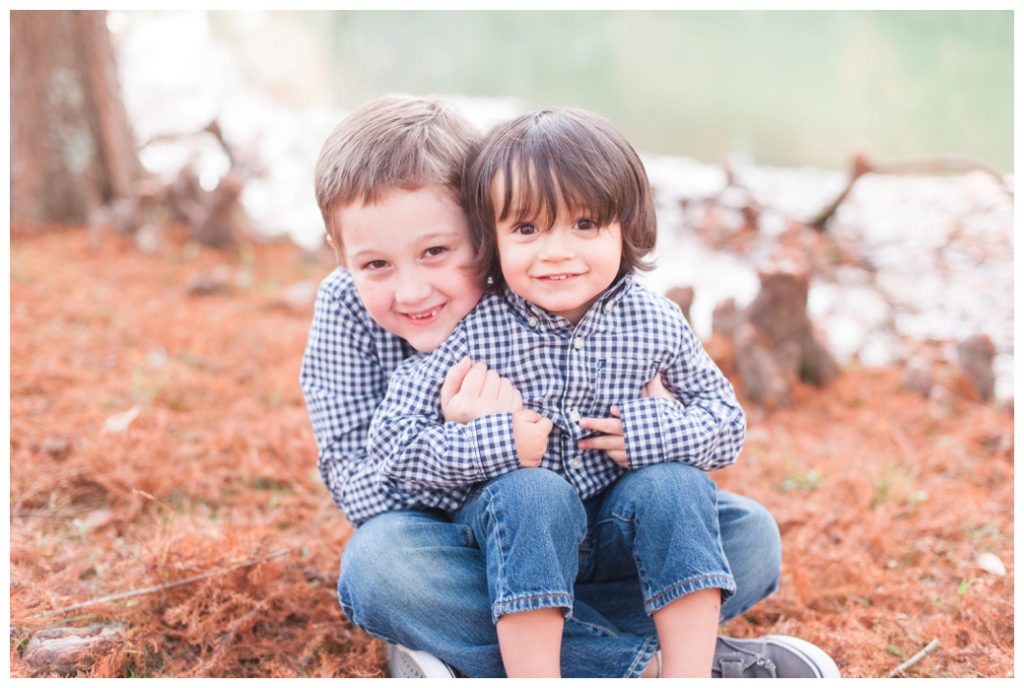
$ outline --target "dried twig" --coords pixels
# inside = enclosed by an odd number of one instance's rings
[[[855,154],[852,159],[849,181],[840,194],[814,217],[807,222],[808,226],[824,232],[826,222],[834,215],[838,208],[845,200],[858,180],[867,173],[873,173],[895,175],[923,172],[928,173],[981,171],[992,178],[1012,199],[1015,195],[1002,175],[980,162],[966,157],[952,156],[938,157],[887,164],[874,164],[861,154]]]
[[[902,673],[907,669],[917,663],[930,653],[940,646],[940,641],[936,638],[931,641],[920,651],[898,666],[887,675],[887,678],[893,678]]]
[[[211,571],[184,579],[132,591],[110,595],[71,605],[58,609],[31,615],[27,618],[35,618],[51,616],[93,605],[140,596],[190,584],[205,579],[228,573],[234,570],[266,562],[289,553],[289,548],[283,548],[260,558],[255,558],[228,568]]]

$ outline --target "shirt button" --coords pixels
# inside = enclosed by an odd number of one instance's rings
[[[584,344],[584,340],[581,336],[577,336],[574,341],[574,348],[578,350],[582,348]]]
[[[528,322],[531,328],[532,327],[537,327],[537,326],[539,322],[538,318],[535,316],[530,316]]]
[[[581,419],[581,416],[579,412],[576,408],[572,408],[574,409],[570,409],[569,414],[571,420],[578,423]]]
[[[609,302],[605,304],[604,309],[607,313],[608,312],[612,311],[614,307],[614,303],[613,302]]]
[[[571,468],[575,470],[579,470],[582,466],[583,462],[581,456],[576,456],[571,460],[570,464]]]

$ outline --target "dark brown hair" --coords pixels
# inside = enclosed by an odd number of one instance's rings
[[[324,143],[315,168],[315,188],[317,201],[327,229],[337,247],[342,247],[339,228],[335,226],[334,214],[337,209],[353,203],[369,204],[378,201],[384,193],[396,188],[412,190],[433,184],[449,189],[454,199],[461,204],[460,189],[464,161],[471,146],[479,137],[479,133],[461,114],[441,99],[389,94],[365,104],[340,122]]]
[[[556,220],[560,202],[570,209],[593,213],[592,220],[603,227],[617,220],[621,225],[623,240],[620,274],[653,267],[645,258],[655,246],[656,222],[652,194],[644,167],[637,153],[611,123],[594,113],[571,108],[537,110],[493,127],[468,155],[463,176],[463,191],[479,273],[492,279],[496,288],[503,284],[495,232],[496,222],[512,217],[518,220],[546,218],[550,226]],[[497,178],[504,197],[494,199],[493,184]]]

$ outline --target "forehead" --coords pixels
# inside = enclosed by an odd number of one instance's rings
[[[534,166],[521,166],[507,171],[499,170],[491,180],[490,189],[495,218],[507,220],[523,219],[528,218],[548,223],[552,222],[555,218],[564,214],[590,210],[590,204],[583,194],[573,192],[565,188],[557,172],[553,170],[538,172]]]
[[[429,186],[414,190],[398,189],[391,190],[372,203],[353,203],[337,208],[334,216],[346,257],[353,257],[361,252],[374,251],[387,253],[415,247],[424,242],[441,237],[456,239],[468,238],[468,227],[465,213],[450,191],[442,187]]]

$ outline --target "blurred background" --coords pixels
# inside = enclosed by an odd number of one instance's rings
[[[665,12],[110,12],[106,18],[117,54],[125,102],[147,169],[170,178],[189,161],[205,188],[213,189],[232,163],[211,138],[162,138],[196,130],[216,119],[225,137],[262,167],[240,192],[254,230],[263,235],[287,235],[310,250],[322,245],[322,223],[312,197],[312,168],[324,138],[344,114],[372,97],[391,92],[447,95],[481,128],[544,104],[590,108],[610,118],[640,151],[659,195],[659,269],[645,279],[658,290],[685,283],[697,287],[690,318],[700,335],[710,334],[713,307],[729,297],[746,304],[757,293],[757,271],[792,221],[806,222],[843,191],[853,155],[867,156],[879,166],[907,164],[912,176],[864,177],[831,219],[830,234],[853,245],[875,272],[844,271],[813,282],[809,306],[840,358],[881,364],[909,358],[904,337],[949,340],[983,332],[997,342],[1000,397],[1011,395],[1012,329],[1012,151],[1012,12],[1003,11]],[[745,228],[754,203],[759,240],[743,251],[717,250],[685,229],[713,222],[715,236]],[[707,199],[716,200],[709,220]]]

